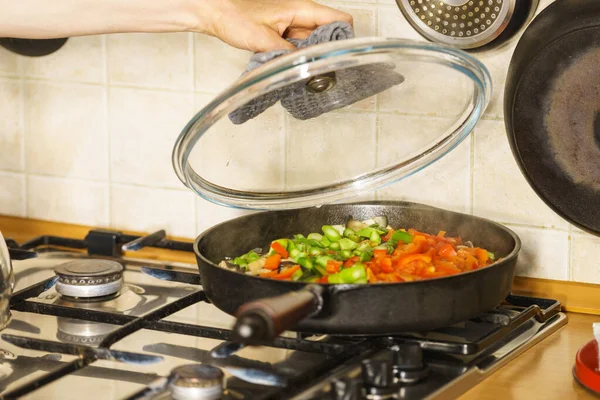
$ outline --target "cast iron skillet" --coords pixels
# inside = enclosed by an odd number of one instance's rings
[[[468,319],[499,305],[510,292],[521,243],[516,234],[497,223],[477,217],[406,202],[372,202],[341,205],[329,205],[316,208],[258,213],[237,218],[211,228],[197,238],[194,248],[204,289],[210,301],[221,310],[238,318],[234,330],[234,340],[248,344],[255,344],[269,341],[284,330],[345,335],[378,335],[435,329]],[[447,231],[447,235],[457,235],[495,253],[502,260],[489,267],[453,276],[423,281],[390,284],[338,285],[311,284],[273,280],[250,276],[216,266],[221,259],[245,253],[251,249],[268,245],[274,239],[318,231],[325,224],[344,224],[350,216],[362,220],[378,215],[386,215],[391,226],[411,227],[426,232]]]
[[[600,2],[585,0],[557,0],[540,13],[527,28],[519,41],[511,60],[506,82],[504,106],[505,122],[509,141],[518,165],[531,186],[546,204],[562,217],[584,230],[596,235],[600,234],[600,121],[600,21]]]
[[[0,38],[0,45],[10,51],[20,55],[31,57],[42,57],[54,53],[64,46],[68,38],[48,39],[27,39],[5,38]]]

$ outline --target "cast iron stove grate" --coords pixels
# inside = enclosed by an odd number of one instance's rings
[[[98,368],[92,364],[97,360],[112,359],[127,363],[142,363],[152,361],[152,356],[112,350],[111,345],[142,329],[222,340],[223,344],[209,352],[168,343],[160,343],[143,347],[145,351],[155,354],[158,359],[161,354],[177,355],[182,359],[198,363],[239,368],[241,377],[259,373],[266,379],[267,385],[253,385],[237,377],[233,378],[244,398],[288,398],[301,394],[302,398],[353,399],[352,394],[367,393],[378,396],[389,396],[391,392],[397,398],[409,398],[411,390],[422,397],[428,392],[418,389],[429,381],[439,380],[439,370],[447,377],[458,377],[474,365],[493,365],[497,359],[496,352],[534,329],[540,331],[560,317],[560,302],[553,300],[511,295],[498,308],[471,320],[435,331],[420,333],[408,333],[392,337],[332,337],[318,338],[298,334],[296,338],[280,337],[268,346],[324,356],[304,369],[298,367],[306,360],[290,358],[276,368],[269,364],[243,358],[234,355],[241,347],[229,341],[231,332],[227,329],[171,321],[164,319],[193,304],[208,301],[203,291],[199,290],[141,316],[124,315],[105,311],[81,309],[30,301],[54,285],[57,278],[49,278],[14,293],[10,303],[11,310],[121,326],[104,338],[96,348],[15,335],[2,335],[2,339],[20,347],[51,353],[78,355],[72,362],[53,361],[51,355],[38,366],[48,371],[37,380],[2,393],[2,398],[16,398],[33,392],[69,374],[85,374]],[[193,252],[192,243],[168,240],[164,230],[142,237],[121,234],[115,231],[93,230],[83,240],[52,236],[42,236],[22,244],[7,240],[12,258],[21,260],[36,257],[39,252],[66,251],[85,252],[80,256],[119,259],[125,251],[133,251],[148,247]],[[113,374],[115,379],[130,379],[148,386],[128,398],[148,398],[168,385],[169,378],[132,372],[128,374]],[[141,271],[155,278],[195,285],[201,284],[198,274],[182,269],[145,266]],[[362,375],[344,379],[348,370],[361,365]],[[22,356],[18,362],[29,362]]]

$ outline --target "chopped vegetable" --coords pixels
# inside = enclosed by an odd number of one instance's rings
[[[354,284],[408,282],[452,275],[488,266],[496,261],[496,257],[492,252],[475,246],[470,242],[463,242],[461,237],[449,237],[444,230],[432,235],[412,229],[394,229],[387,225],[387,217],[375,217],[364,221],[349,220],[347,225],[324,225],[320,230],[324,233],[311,232],[306,235],[297,234],[290,238],[282,238],[271,242],[268,254],[262,254],[262,249],[254,249],[243,255],[222,261],[218,266],[265,278],[292,281],[337,284]]]
[[[328,240],[332,242],[336,242],[341,239],[341,235],[340,234],[336,229],[331,226],[327,225],[322,226],[322,230]]]
[[[272,276],[271,278],[274,279],[282,280],[286,279],[291,278],[294,273],[299,270],[300,270],[300,265],[294,265],[294,266],[287,268],[285,271],[278,274]]]
[[[395,231],[392,235],[392,240],[399,242],[401,241],[405,243],[411,243],[413,239],[412,235],[404,231],[398,230],[399,231]]]
[[[265,262],[264,264],[264,268],[266,269],[273,270],[278,268],[281,261],[281,255],[277,254],[268,257]]]
[[[270,247],[283,258],[288,258],[289,256],[289,254],[285,247],[280,244],[280,243],[276,241],[272,243]]]

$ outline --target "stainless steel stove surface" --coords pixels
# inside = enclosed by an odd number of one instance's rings
[[[0,337],[0,394],[2,398],[121,399],[332,399],[392,398],[399,399],[454,398],[566,323],[566,316],[559,312],[559,302],[511,295],[505,304],[475,319],[433,332],[405,334],[394,337],[306,337],[287,332],[268,346],[244,348],[228,341],[233,318],[212,306],[205,297],[195,264],[167,263],[122,257],[122,250],[137,250],[146,246],[192,252],[191,244],[166,240],[164,230],[141,238],[108,231],[91,231],[85,240],[46,236],[21,245],[8,240],[15,273],[15,291],[11,301],[12,320]]]

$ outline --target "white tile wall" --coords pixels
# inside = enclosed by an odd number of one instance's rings
[[[158,187],[180,188],[181,185],[172,171],[170,151],[180,131],[194,114],[193,95],[187,92],[168,92],[140,89],[110,87],[109,94],[110,164],[112,181],[122,183],[141,184]]]
[[[144,228],[150,231],[165,229],[172,235],[182,237],[193,237],[196,230],[195,221],[195,199],[193,194],[186,190],[178,190],[118,185],[112,185],[111,192],[111,226],[120,229],[136,230],[140,228],[140,221],[144,221]]]
[[[28,173],[99,180],[106,180],[108,176],[108,142],[105,113],[106,101],[105,92],[102,86],[75,84],[59,84],[52,82],[28,81],[25,86],[25,119],[27,128],[26,153],[26,167]]]
[[[26,216],[25,201],[25,174],[20,173],[6,172],[0,171],[0,213],[22,217]]]
[[[109,81],[112,84],[138,86],[146,86],[150,85],[162,88],[185,90],[189,88],[193,80],[193,65],[190,61],[192,50],[192,35],[187,33],[174,33],[161,35],[147,34],[130,34],[109,36],[107,40]]]
[[[172,235],[192,237],[217,223],[249,212],[214,205],[189,193],[173,174],[170,159],[173,142],[187,121],[204,105],[241,75],[251,54],[222,44],[216,39],[196,34],[184,33],[164,35],[135,34],[72,38],[62,50],[50,56],[34,59],[20,57],[0,49],[0,213],[98,226],[145,231],[166,227]],[[518,169],[507,144],[503,124],[502,96],[507,67],[515,43],[497,51],[476,55],[489,67],[495,87],[491,104],[472,136],[441,161],[401,182],[356,199],[407,199],[491,218],[512,227],[524,241],[519,263],[519,275],[600,283],[597,262],[600,255],[600,240],[577,230],[548,209],[531,190]],[[278,107],[247,126],[251,145],[242,148],[239,143],[220,140],[221,146],[238,145],[236,150],[255,154],[268,144],[273,154],[286,149],[288,157],[270,165],[259,155],[254,166],[244,169],[245,176],[270,171],[273,186],[325,179],[328,168],[317,169],[314,174],[284,174],[285,167],[301,166],[302,157],[312,157],[322,135],[334,132],[340,139],[339,148],[328,151],[362,152],[359,162],[384,164],[401,154],[403,141],[412,140],[445,121],[440,115],[452,113],[460,98],[460,82],[436,71],[423,69],[406,81],[420,83],[419,91],[404,84],[390,92],[329,115],[331,130],[315,131],[320,127],[285,116]],[[401,15],[394,0],[324,0],[320,2],[352,13],[358,36],[384,36],[423,40]],[[224,139],[236,136],[224,131]],[[543,0],[541,8],[551,1]]]
[[[49,57],[24,58],[24,73],[27,78],[61,81],[65,81],[100,84],[104,83],[105,72],[103,48],[104,44],[104,38],[100,36],[89,36],[87,37],[78,37],[69,39],[60,50]]]
[[[19,62],[21,61],[20,57],[10,52],[2,47],[0,47],[0,76],[18,76],[19,72]]]
[[[16,171],[21,171],[24,169],[23,146],[23,127],[21,115],[22,107],[21,97],[22,95],[22,88],[20,82],[14,80],[0,79],[0,99],[3,99],[0,109],[0,169]]]
[[[31,218],[58,221],[69,223],[97,226],[108,226],[109,222],[108,207],[108,187],[106,183],[42,176],[30,175],[27,180],[27,217]]]
[[[584,234],[577,233],[572,235],[571,252],[572,280],[580,282],[586,282],[600,284],[600,239]]]

